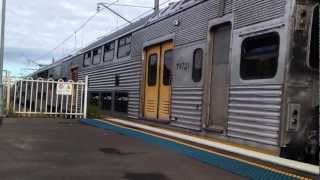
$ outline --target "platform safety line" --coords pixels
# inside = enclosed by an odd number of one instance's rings
[[[246,164],[269,171],[292,178],[306,180],[310,178],[300,176],[290,173],[279,170],[278,170],[274,168],[244,160],[240,158],[235,157],[224,154],[199,147],[172,139],[147,132],[123,125],[116,124],[107,120],[107,121],[95,119],[92,121],[97,121],[101,123],[106,124],[120,128],[125,129],[139,133],[148,135],[152,137],[154,137],[181,145],[193,149],[211,154],[218,156],[224,157],[224,158],[240,162]],[[96,127],[103,128],[96,124],[92,124],[87,120],[86,119],[84,123],[85,123],[96,126]],[[93,120],[88,120],[91,121]],[[239,174],[241,173],[236,173]]]
[[[218,149],[237,154],[242,156],[260,160],[285,167],[293,169],[312,174],[313,175],[319,176],[319,166],[312,165],[292,160],[281,158],[276,156],[263,153],[251,150],[245,149],[222,143],[223,142],[217,142],[206,139],[201,138],[180,133],[179,132],[175,132],[165,129],[158,128],[146,125],[136,123],[122,120],[115,118],[108,118],[107,121],[111,122],[120,123],[126,126],[129,126],[146,130],[156,133],[177,138],[179,139],[193,142]]]
[[[166,137],[161,136],[147,132],[129,127],[123,126],[124,125],[115,124],[111,122],[106,122],[108,123],[115,126],[128,129],[152,136],[174,142],[191,148],[206,152],[220,156],[242,162],[243,163],[248,164],[270,171],[294,178],[304,180],[311,180],[311,179],[286,172],[278,170],[277,169],[266,166],[248,161],[235,157],[227,155],[217,152],[206,149],[189,144],[173,139]],[[104,122],[106,121],[100,120],[97,121]]]

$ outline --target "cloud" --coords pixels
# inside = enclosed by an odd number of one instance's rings
[[[27,62],[27,59],[34,59],[42,57],[39,61],[43,63],[50,63],[53,57],[56,59],[63,57],[76,48],[83,47],[93,41],[124,23],[120,18],[108,11],[101,12],[80,31],[53,52],[47,53],[51,50],[71,34],[89,17],[96,11],[96,6],[98,2],[113,2],[113,0],[57,0],[53,1],[49,0],[34,0],[30,1],[20,0],[12,0],[7,1],[6,24],[5,47],[5,68],[11,70],[15,75],[25,71],[22,69],[31,68],[36,68],[36,66]],[[113,9],[129,19],[133,19],[148,9],[112,6]],[[118,3],[127,4],[131,4],[147,6],[153,7],[153,0],[119,0]],[[168,0],[161,0],[160,3],[167,1]]]

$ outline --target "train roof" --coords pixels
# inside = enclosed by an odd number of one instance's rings
[[[64,62],[65,62],[72,59],[74,57],[78,55],[79,55],[79,53],[75,53],[77,54],[70,55],[63,58],[57,61],[52,64],[48,65],[45,66],[30,74],[29,76],[32,76],[41,72],[48,70],[57,66],[63,63]]]

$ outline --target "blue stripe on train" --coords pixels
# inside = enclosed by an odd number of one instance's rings
[[[99,121],[92,119],[87,119],[83,120],[80,120],[81,123],[93,126],[118,133],[127,136],[141,139],[149,143],[153,143],[174,151],[201,161],[208,164],[242,176],[248,177],[252,179],[257,179],[261,180],[263,179],[282,180],[289,179],[293,179],[293,178],[285,175],[274,172],[261,168],[235,160],[220,156],[196,149],[180,144],[167,140],[163,139],[139,132],[124,128],[123,128]]]

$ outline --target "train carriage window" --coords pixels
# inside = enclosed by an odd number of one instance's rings
[[[99,93],[97,92],[94,92],[90,93],[90,95],[89,104],[94,106],[98,106],[99,105],[99,101],[100,97],[99,99]]]
[[[103,60],[104,62],[111,61],[114,59],[114,54],[115,44],[116,43],[112,42],[107,44],[104,46],[104,56]]]
[[[111,111],[112,109],[112,93],[110,92],[103,92],[105,93],[101,93],[101,109],[104,110]]]
[[[91,51],[87,52],[84,54],[83,66],[89,66],[91,63]]]
[[[181,6],[183,6],[192,2],[194,1],[191,0],[184,0],[181,4]]]
[[[313,15],[313,19],[311,35],[310,49],[309,58],[309,64],[310,68],[314,69],[319,70],[319,33],[319,4],[314,10]]]
[[[127,92],[115,92],[115,103],[114,101],[115,105],[114,110],[117,112],[124,113],[128,113],[128,104],[129,98],[127,97],[129,97]]]
[[[175,9],[180,3],[181,2],[173,2],[176,3],[172,6],[171,10]]]
[[[194,82],[200,82],[202,77],[202,70],[203,54],[203,50],[201,48],[197,48],[199,49],[194,50],[193,57],[193,61],[192,74],[192,78]]]
[[[272,78],[276,75],[277,71],[278,63],[279,51],[279,47],[280,39],[278,33],[274,32],[252,37],[246,38],[242,44],[241,51],[240,74],[241,78],[245,80],[260,79],[265,79]]]
[[[165,86],[171,85],[172,75],[172,67],[173,55],[172,50],[167,50],[164,54],[164,63],[163,80],[163,85],[167,85]]]
[[[120,58],[125,57],[130,55],[131,49],[131,35],[128,35],[119,39],[118,52],[117,57]]]
[[[149,56],[148,67],[148,86],[154,86],[156,85],[157,73],[157,67],[158,59],[157,54],[153,54]]]
[[[92,64],[94,64],[95,65],[100,63],[101,62],[102,48],[97,48],[93,50],[93,57]]]

